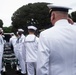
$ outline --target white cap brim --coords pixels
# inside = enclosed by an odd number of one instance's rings
[[[38,30],[37,29],[35,26],[28,26],[28,29]]]
[[[24,30],[22,29],[18,29],[18,33],[19,31],[24,32]]]
[[[63,6],[64,5],[54,4],[49,4],[47,5],[49,9],[55,9],[53,8],[57,9],[60,8],[61,9],[65,9],[69,10],[72,9],[72,8],[65,5]]]

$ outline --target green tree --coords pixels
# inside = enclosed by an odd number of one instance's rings
[[[8,26],[10,27],[3,27],[4,33],[11,33],[12,31],[12,26]]]
[[[75,11],[71,13],[71,16],[74,22],[76,22],[76,11]]]
[[[3,25],[3,22],[0,18],[0,26],[2,29]]]
[[[49,12],[49,8],[47,6],[48,3],[33,3],[35,4],[31,4],[25,5],[19,8],[18,10],[14,12],[12,18],[11,17],[12,21],[12,24],[14,32],[15,30],[16,32],[18,28],[23,28],[27,34],[27,26],[30,25],[35,25],[39,30],[44,29],[45,29],[52,26],[51,24],[50,26]]]

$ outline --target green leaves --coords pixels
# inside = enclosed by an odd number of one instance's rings
[[[3,22],[0,18],[0,27],[3,27]]]
[[[74,12],[73,13],[72,11],[71,16],[74,22],[76,22],[76,11]]]
[[[49,10],[47,6],[48,3],[37,3],[31,4],[31,3],[27,5],[25,5],[21,7],[16,11],[14,12],[12,18],[11,17],[12,21],[12,26],[14,30],[18,29],[19,28],[23,28],[27,34],[27,26],[30,25],[35,25],[39,30],[49,28],[47,27],[51,27],[50,23],[49,14]],[[32,20],[33,18],[33,22]]]

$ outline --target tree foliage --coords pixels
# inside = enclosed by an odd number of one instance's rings
[[[23,28],[27,34],[27,26],[30,25],[34,25],[40,30],[41,29],[45,29],[52,26],[50,25],[49,12],[49,8],[47,6],[48,3],[33,3],[35,4],[31,4],[25,5],[21,7],[16,11],[14,12],[12,18],[11,17],[12,21],[12,24],[14,32],[15,31],[19,28]]]
[[[3,22],[0,18],[0,26],[2,29],[3,25]]]
[[[49,8],[47,6],[48,3],[37,3],[31,4],[31,3],[27,5],[24,5],[18,9],[14,12],[11,19],[12,19],[12,29],[15,33],[19,27],[20,28],[21,28],[25,30],[25,33],[27,33],[27,26],[30,25],[34,25],[39,29],[37,30],[42,30],[48,28],[52,26],[50,23],[49,12]],[[71,15],[74,22],[76,22],[76,12],[72,12]]]
[[[71,16],[74,22],[76,22],[76,11],[75,11],[71,13]]]
[[[12,31],[12,26],[8,27],[3,27],[4,33],[11,33]]]

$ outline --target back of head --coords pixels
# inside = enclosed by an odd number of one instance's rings
[[[69,8],[70,10],[71,8],[65,6],[61,6],[52,4],[49,4],[47,5],[50,10],[49,14],[50,12],[50,18],[53,25],[55,24],[55,22],[61,19],[67,19],[68,15]]]
[[[27,29],[28,27],[28,32],[33,34],[33,32],[34,34],[37,29],[35,26],[28,26]]]
[[[19,35],[23,34],[24,30],[20,28],[19,30],[18,28],[18,33]]]

